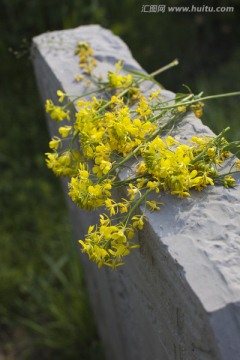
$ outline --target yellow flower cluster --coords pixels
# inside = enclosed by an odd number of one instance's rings
[[[219,142],[211,138],[203,138],[193,137],[191,141],[198,145],[191,145],[181,144],[170,136],[164,140],[158,137],[145,145],[141,152],[142,157],[145,162],[146,175],[151,175],[154,181],[147,181],[147,187],[159,192],[161,190],[168,191],[172,194],[177,194],[179,197],[190,196],[189,191],[192,187],[199,191],[208,185],[214,185],[213,178],[218,176],[218,172],[215,164],[219,164],[227,154],[224,148],[227,144],[226,140],[222,137]]]
[[[137,230],[142,230],[147,219],[147,211],[158,211],[162,203],[153,199],[149,199],[149,195],[160,196],[163,191],[181,197],[190,196],[191,188],[200,191],[209,185],[220,184],[226,187],[234,187],[234,179],[230,173],[220,175],[219,170],[225,159],[232,155],[229,151],[230,145],[223,136],[224,131],[216,137],[194,137],[185,144],[166,134],[166,130],[176,125],[182,113],[192,110],[198,118],[202,115],[203,103],[200,96],[191,95],[176,98],[176,104],[162,102],[158,90],[147,96],[141,93],[140,84],[150,78],[129,74],[121,76],[120,72],[123,68],[122,62],[117,62],[115,72],[108,72],[105,90],[110,91],[108,99],[95,97],[78,100],[76,104],[77,111],[71,125],[64,124],[58,128],[59,136],[54,136],[48,144],[52,152],[45,153],[47,166],[57,175],[70,177],[69,184],[69,196],[80,207],[89,211],[102,207],[104,214],[100,215],[99,224],[91,225],[84,239],[79,240],[83,252],[100,267],[104,265],[114,268],[123,264],[124,257],[130,253],[131,249],[139,247],[134,238]],[[96,65],[90,45],[85,42],[79,42],[75,53],[79,55],[81,69],[90,74]],[[46,100],[46,111],[55,121],[70,120],[68,108],[70,102],[63,106],[55,106],[51,100]],[[117,174],[123,167],[127,166],[130,159],[135,159],[135,165],[131,168],[130,175],[124,180],[119,180]],[[126,198],[115,199],[113,189],[122,187]],[[60,103],[68,96],[58,89],[57,95]],[[141,204],[141,212],[138,210]]]
[[[132,235],[132,229],[128,227],[121,223],[114,225],[112,224],[111,219],[107,216],[100,215],[100,224],[95,226],[90,226],[86,237],[84,241],[82,240],[79,241],[83,248],[83,252],[87,253],[90,259],[97,263],[100,268],[103,264],[109,266],[113,269],[123,264],[122,258],[130,253],[130,249],[139,247],[140,246],[128,240]]]
[[[84,41],[80,41],[82,42],[78,42],[75,52],[76,55],[79,55],[79,58],[80,68],[84,70],[86,74],[91,74],[94,68],[95,66],[96,68],[97,63],[94,57],[93,56],[94,51],[93,50],[90,46],[88,42]]]
[[[91,210],[99,207],[104,205],[106,199],[107,199],[112,195],[110,191],[112,187],[110,180],[105,180],[100,184],[94,184],[90,177],[91,175],[88,170],[86,166],[80,162],[77,176],[72,177],[69,186],[69,195],[73,201],[77,203],[77,205],[86,210]]]
[[[156,130],[157,125],[149,121],[148,117],[144,116],[141,120],[137,117],[133,117],[129,107],[124,103],[122,99],[118,99],[116,96],[112,96],[109,107],[110,108],[102,110],[103,106],[101,102],[94,98],[90,101],[78,101],[79,110],[76,114],[76,120],[74,125],[75,131],[77,131],[83,153],[86,158],[94,160],[93,172],[99,178],[103,175],[107,174],[114,164],[114,154],[119,154],[125,156],[138,146]],[[141,106],[141,100],[135,114],[137,116],[137,111]]]
[[[198,103],[191,105],[190,108],[194,113],[197,118],[201,118],[203,114],[203,110],[202,109],[204,105],[203,102],[198,102]]]
[[[82,157],[78,150],[67,150],[60,153],[59,154],[56,150],[52,153],[46,153],[46,158],[47,156],[46,162],[47,166],[58,176],[74,176],[78,173],[79,165],[82,159]]]
[[[45,107],[46,111],[50,116],[52,119],[58,122],[59,122],[65,119],[70,120],[69,113],[69,112],[64,110],[63,107],[57,106],[55,106],[51,100],[47,100],[46,103]]]
[[[133,81],[133,78],[131,74],[124,75],[120,75],[120,71],[121,71],[123,67],[123,63],[120,61],[116,64],[115,68],[116,68],[115,72],[108,71],[108,80],[111,87],[115,89],[118,88],[126,88],[132,85]]]

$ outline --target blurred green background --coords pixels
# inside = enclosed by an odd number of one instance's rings
[[[234,6],[234,12],[212,13],[141,13],[142,4],[163,4],[179,6],[205,5],[195,1],[167,1],[111,0],[49,0],[0,0],[0,32],[1,36],[0,49],[1,60],[0,119],[1,136],[0,141],[0,334],[0,359],[79,359],[83,360],[104,359],[87,296],[77,251],[72,241],[72,233],[64,200],[58,180],[46,168],[43,154],[48,150],[48,135],[43,110],[35,82],[29,51],[32,37],[47,31],[70,28],[85,24],[98,23],[122,37],[129,46],[139,63],[150,72],[176,58],[180,60],[180,65],[157,79],[166,87],[174,91],[182,91],[182,84],[186,84],[196,93],[203,90],[206,95],[240,90],[240,1],[229,1],[227,6]],[[240,139],[240,127],[239,123],[240,109],[239,98],[235,97],[206,103],[203,121],[217,133],[228,125],[233,129],[228,139]],[[211,6],[226,6],[226,1],[211,1]]]

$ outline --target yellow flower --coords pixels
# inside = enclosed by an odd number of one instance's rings
[[[157,98],[160,92],[161,92],[160,88],[159,90],[152,92],[149,99],[152,100],[155,98]]]
[[[167,138],[165,140],[166,145],[169,147],[175,144],[178,144],[178,141],[171,136],[167,136]]]
[[[47,113],[49,113],[50,117],[54,120],[58,122],[63,120],[65,119],[70,120],[69,113],[68,111],[64,111],[63,108],[59,107],[54,105],[51,100],[46,100],[45,108]]]
[[[186,106],[178,106],[177,109],[179,112],[186,112],[186,108],[187,110]]]
[[[231,187],[229,188],[231,188],[235,186],[235,179],[231,176],[229,175],[225,177],[224,180],[224,186],[227,188]]]
[[[49,143],[49,147],[52,149],[57,150],[61,141],[59,138],[55,137],[53,137],[51,141]]]
[[[156,205],[161,204],[163,203],[160,203],[158,201],[158,203],[155,201],[146,201],[147,205],[149,206],[151,211],[160,210],[160,207]]]
[[[93,174],[94,174],[99,178],[101,178],[103,174],[100,168],[100,166],[96,165],[94,165],[92,170]]]
[[[151,190],[155,190],[157,194],[159,191],[159,189],[160,183],[156,181],[148,181],[147,183],[147,187],[151,189]]]
[[[208,176],[208,173],[210,172],[204,171],[202,174],[197,176],[192,179],[191,183],[191,187],[193,187],[197,190],[201,191],[203,187],[206,187],[208,185],[214,185],[214,182],[212,178]]]
[[[194,112],[194,113],[197,118],[201,118],[203,114],[203,113],[202,109],[196,109]]]
[[[110,214],[110,216],[115,215],[117,213],[118,209],[117,206],[119,205],[112,199],[109,198],[105,200],[105,205],[108,210],[109,210]]]
[[[130,251],[126,246],[121,244],[114,248],[114,250],[109,249],[109,253],[115,257],[120,257],[128,255],[130,252]]]
[[[63,138],[67,137],[72,130],[72,126],[65,126],[63,127],[59,127],[58,132],[59,130],[59,132]]]
[[[206,151],[207,156],[212,157],[214,157],[216,154],[216,148],[214,147],[210,147],[212,148],[208,148],[207,153]]]
[[[115,64],[116,73],[119,73],[120,69],[121,71],[123,67],[123,62],[124,61],[120,60],[116,62],[118,63]]]
[[[121,104],[122,104],[122,99],[118,98],[117,96],[113,95],[111,98],[110,102],[114,104],[118,104],[116,103]],[[110,113],[109,113],[104,114],[107,115],[107,114],[110,115]]]
[[[146,184],[146,180],[147,182],[146,178],[142,177],[140,178],[138,178],[137,181],[137,188],[139,189],[143,188]]]
[[[112,167],[112,163],[108,161],[102,160],[99,167],[103,174],[107,174],[110,170]]]
[[[131,98],[132,102],[133,101],[137,100],[141,98],[141,94],[140,89],[135,87],[131,87],[129,90],[129,94]]]
[[[144,161],[140,161],[140,162],[136,171],[137,176],[138,175],[141,175],[145,173],[147,170],[146,163]]]
[[[80,74],[76,74],[75,77],[74,77],[77,82],[81,82],[84,78],[84,76]]]
[[[110,72],[109,70],[108,75],[108,80],[110,85],[114,88],[119,88],[121,87],[126,88],[132,84],[133,80],[132,75],[129,74],[124,76],[123,75],[119,75],[116,73]]]
[[[144,223],[144,215],[137,215],[133,216],[131,220],[134,222],[132,224],[133,228],[137,228],[141,230],[143,229]]]
[[[129,201],[125,199],[120,199],[123,201],[121,202],[120,202],[117,204],[120,209],[120,213],[127,213],[128,211],[129,205],[130,207],[130,203]]]
[[[138,105],[137,109],[136,107],[136,112],[140,114],[140,116],[144,117],[151,114],[152,112],[150,108],[149,109],[149,104],[147,102],[146,98],[142,97],[139,102]]]
[[[130,182],[128,190],[127,189],[128,193],[129,197],[130,195],[130,199],[131,201],[134,200],[137,195],[141,196],[141,193],[139,189],[131,183]]]
[[[54,106],[52,101],[48,99],[47,98],[45,105],[45,109],[47,113],[50,113],[51,109],[52,110]]]
[[[236,162],[236,165],[239,169],[240,167],[240,160],[239,158]]]
[[[59,97],[59,101],[60,103],[63,102],[63,101],[65,97],[67,95],[60,90],[57,90],[57,96]]]

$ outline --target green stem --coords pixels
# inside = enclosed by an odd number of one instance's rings
[[[240,95],[240,91],[238,91],[236,92],[229,93],[223,94],[213,95],[204,97],[200,99],[197,100],[204,100],[215,99],[219,98],[232,96],[236,96]]]
[[[170,63],[155,71],[149,75],[149,78],[156,77],[154,76],[158,75],[163,72],[172,68],[173,67],[177,66],[179,63],[178,59],[173,60],[171,63]]]
[[[190,163],[191,165],[197,162],[202,159],[205,154],[209,148],[210,147],[214,144],[212,143],[216,143],[216,141],[220,139],[223,135],[226,132],[231,128],[229,127],[228,127],[224,129],[218,136],[214,138],[212,142],[210,142],[206,148],[202,151],[192,160],[191,161]]]
[[[105,90],[105,86],[104,88],[92,90],[92,91],[82,94],[84,95],[78,96],[76,97],[71,100],[70,102],[63,106],[63,108],[66,108],[71,105],[76,101],[80,99],[90,95],[95,94],[97,93]],[[66,95],[68,98],[74,95],[67,94]]]
[[[178,65],[178,61],[176,58],[175,60],[159,69],[150,74],[151,75],[146,76],[146,78],[142,78],[136,81],[134,85],[134,86],[139,85],[143,82],[149,80],[150,80],[155,76],[177,65]],[[132,86],[131,84],[128,88],[124,89],[121,93],[117,95],[117,98],[121,98],[122,97],[129,91]],[[111,103],[111,101],[109,101],[99,109],[100,111],[103,110],[108,107]]]
[[[131,216],[134,212],[146,198],[149,194],[152,190],[153,191],[152,189],[148,189],[135,203],[133,207],[131,209],[126,217],[124,218],[123,223],[124,223],[126,227],[128,223]]]
[[[113,184],[114,187],[121,187],[127,185],[125,184],[131,183],[141,178],[146,177],[146,178],[148,177],[152,177],[150,176],[152,175],[144,173],[146,174],[139,175],[134,177],[126,178],[128,179],[118,181]]]
[[[235,92],[224,94],[213,95],[200,98],[201,97],[198,97],[190,101],[184,102],[178,102],[170,106],[166,106],[162,107],[160,105],[158,109],[161,110],[169,109],[181,106],[185,106],[190,105],[196,103],[200,101],[203,101],[213,99],[221,98],[225,97],[234,96],[240,95],[240,90],[239,92]]]
[[[214,180],[217,179],[215,180],[222,178],[222,177],[226,177],[226,176],[238,173],[240,173],[240,170],[235,170],[237,171],[230,171],[230,172],[219,175],[217,177],[216,176]]]
[[[79,133],[79,131],[76,131],[73,136],[70,142],[69,146],[69,150],[71,150],[74,142],[77,137],[78,137]]]

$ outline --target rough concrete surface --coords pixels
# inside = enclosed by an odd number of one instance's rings
[[[210,187],[201,193],[193,192],[191,198],[181,199],[165,194],[160,198],[164,205],[161,211],[149,214],[149,221],[144,231],[139,232],[140,251],[136,250],[126,259],[126,265],[114,272],[108,269],[99,269],[82,254],[81,259],[85,270],[88,287],[99,330],[108,360],[240,360],[240,256],[240,188],[228,189],[220,187]],[[73,54],[77,41],[89,41],[94,50],[98,65],[96,73],[106,74],[120,58],[124,60],[126,67],[139,70],[140,66],[133,58],[125,43],[109,31],[97,25],[91,25],[69,30],[52,32],[35,37],[33,41],[33,61],[38,84],[43,101],[47,98],[56,99],[56,90],[61,89],[70,94],[81,94],[89,90],[84,83],[76,83],[73,76],[79,72],[78,58]],[[82,238],[89,225],[94,223],[98,217],[96,213],[88,213],[79,209],[68,199],[76,240]],[[177,130],[177,135],[183,140],[202,134],[211,135],[211,131],[190,113]],[[56,125],[50,119],[49,124],[51,135],[56,134]],[[170,92],[163,90],[161,94],[167,98],[174,95]]]

